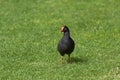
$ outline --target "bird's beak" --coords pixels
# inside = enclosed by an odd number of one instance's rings
[[[65,31],[64,30],[64,27],[61,27],[61,32]]]

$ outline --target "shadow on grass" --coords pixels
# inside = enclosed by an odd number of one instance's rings
[[[88,58],[82,57],[83,58],[79,57],[71,57],[71,63],[82,63],[87,64],[88,60]]]

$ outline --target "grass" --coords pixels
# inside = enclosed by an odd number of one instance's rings
[[[61,0],[57,1],[53,0],[44,0],[46,1],[38,0],[0,0],[0,80],[119,80],[120,78],[120,21],[120,0]],[[71,33],[72,38],[75,40],[76,46],[74,51],[71,56],[71,64],[60,64],[60,56],[56,48],[58,42],[62,35],[59,31],[60,27],[64,24],[70,27]],[[65,56],[65,62],[67,57]]]

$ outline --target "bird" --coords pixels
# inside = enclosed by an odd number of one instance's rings
[[[67,64],[68,63],[70,63],[70,55],[73,51],[75,47],[75,42],[74,41],[70,36],[70,32],[69,28],[65,25],[64,24],[61,28],[61,32],[63,32],[64,33],[62,38],[58,43],[58,44],[57,48],[61,56],[61,63],[63,63],[63,59],[65,54],[69,55],[68,56]]]

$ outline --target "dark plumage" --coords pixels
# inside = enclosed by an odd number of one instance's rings
[[[59,41],[58,46],[58,50],[62,58],[61,57],[62,61],[63,64],[63,57],[66,53],[68,56],[68,64],[70,61],[70,55],[73,51],[75,46],[75,44],[73,40],[70,36],[70,32],[68,27],[66,26],[62,26],[61,31],[62,32],[64,32],[64,34],[61,40]]]

